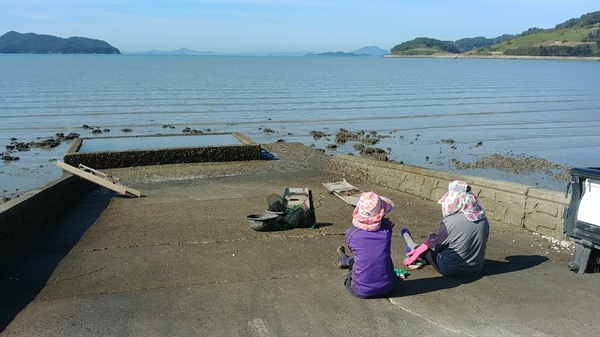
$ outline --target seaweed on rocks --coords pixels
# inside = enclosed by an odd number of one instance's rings
[[[455,167],[460,170],[473,169],[495,169],[516,174],[521,174],[538,172],[546,175],[560,181],[568,181],[570,178],[570,167],[553,163],[545,159],[539,157],[522,154],[514,154],[510,153],[504,154],[500,154],[496,153],[488,156],[482,157],[471,163],[462,162],[454,158],[451,160]]]

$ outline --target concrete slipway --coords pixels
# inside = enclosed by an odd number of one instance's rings
[[[152,166],[111,170],[123,183],[142,191],[142,198],[125,198],[100,188],[81,200],[73,210],[42,234],[28,253],[15,258],[0,269],[1,305],[0,336],[481,336],[597,336],[600,323],[600,274],[575,274],[566,267],[573,251],[552,249],[552,243],[528,231],[492,222],[486,265],[481,276],[468,279],[455,279],[440,276],[430,267],[415,271],[404,280],[399,279],[395,291],[388,298],[364,300],[350,296],[342,284],[345,274],[335,263],[336,247],[345,243],[343,232],[350,224],[352,207],[327,191],[321,182],[342,177],[325,169],[329,156],[298,144],[275,143],[262,146],[280,160]],[[318,228],[299,228],[285,231],[257,232],[249,227],[245,215],[265,211],[268,195],[281,193],[286,186],[312,188]],[[396,206],[389,216],[399,227],[408,226],[416,237],[421,238],[437,228],[441,214],[436,203],[376,185],[348,180],[363,191],[372,190],[393,199]],[[397,233],[392,244],[396,266],[400,268],[404,252],[403,242]]]

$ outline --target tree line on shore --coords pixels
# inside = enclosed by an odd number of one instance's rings
[[[484,55],[500,52],[506,55],[538,56],[587,57],[600,56],[600,11],[583,14],[580,18],[570,19],[550,29],[531,28],[517,35],[506,34],[493,38],[478,37],[472,38],[465,38],[455,41],[444,41],[432,38],[420,37],[394,46],[391,50],[391,55],[429,55],[440,52],[457,54],[464,53],[472,53]]]

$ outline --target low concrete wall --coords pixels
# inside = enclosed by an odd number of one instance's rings
[[[104,152],[78,153],[66,154],[64,157],[64,162],[72,166],[77,167],[81,164],[96,169],[116,168],[142,166],[155,165],[209,162],[244,161],[247,160],[259,160],[261,151],[260,145],[232,145],[230,146],[220,146],[189,148],[182,148],[151,150],[139,150]]]
[[[37,236],[41,230],[67,212],[75,204],[97,186],[78,177],[67,174],[41,189],[28,192],[0,206],[0,266],[12,257],[24,251]]]
[[[142,150],[103,151],[93,152],[78,152],[85,138],[78,138],[74,140],[64,157],[64,162],[72,166],[77,167],[81,164],[96,169],[116,168],[168,164],[235,161],[260,160],[261,147],[246,136],[235,132],[230,134],[239,140],[240,144],[171,148],[165,148]],[[118,138],[125,142],[130,138],[153,137],[160,139],[160,137],[170,137],[174,135],[155,135],[153,136],[112,137],[105,138]],[[176,135],[180,137],[196,137],[211,136],[207,135]],[[212,135],[219,135],[224,133],[215,133]]]
[[[377,184],[436,202],[447,190],[448,182],[454,180],[462,180],[467,182],[472,188],[473,193],[477,195],[480,203],[484,208],[489,219],[501,223],[520,228],[524,228],[560,239],[564,239],[563,228],[563,210],[569,203],[570,199],[565,197],[564,193],[513,183],[422,168],[407,165],[364,158],[347,155],[337,155],[327,164],[327,169],[358,180]]]

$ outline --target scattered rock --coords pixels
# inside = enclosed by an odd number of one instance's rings
[[[360,143],[357,143],[353,145],[353,148],[358,151],[362,151],[365,147],[364,145]]]
[[[388,161],[388,158],[384,150],[380,148],[372,147],[364,147],[360,152],[361,156],[370,158],[384,161]]]
[[[67,140],[71,140],[79,137],[80,135],[76,133],[71,133],[65,137],[64,133],[55,133],[56,138],[52,137],[45,138],[41,137],[36,138],[41,141],[33,142],[18,142],[15,137],[11,137],[11,144],[4,146],[9,153],[17,151],[23,152],[28,151],[32,148],[38,148],[49,149],[54,148],[60,145],[63,141]],[[18,157],[11,156],[7,154],[4,157],[5,161],[12,160],[18,160]]]
[[[204,134],[204,132],[200,130],[192,129],[188,127],[187,127],[181,131],[184,133],[187,133],[193,135]]]
[[[322,138],[322,137],[326,137],[326,134],[323,132],[314,130],[310,132],[310,135],[314,138],[312,139],[318,140]]]
[[[363,143],[369,145],[374,145],[378,143],[380,139],[376,138],[365,137],[360,139],[361,143]]]
[[[65,136],[64,133],[56,133],[55,135],[57,138],[58,139],[62,141],[63,140],[72,140],[80,137],[80,134],[76,133],[69,133],[69,134]]]
[[[5,155],[0,156],[2,160],[7,161],[7,162],[10,161],[16,161],[20,159],[19,157],[15,156],[8,155],[4,154]]]
[[[56,147],[61,144],[61,141],[57,139],[53,138],[49,138],[42,141],[43,142],[34,143],[33,142],[32,147],[41,148],[52,148]]]
[[[335,142],[339,144],[344,144],[348,141],[354,141],[358,140],[358,135],[349,131],[345,129],[341,129],[336,133],[335,138]]]

